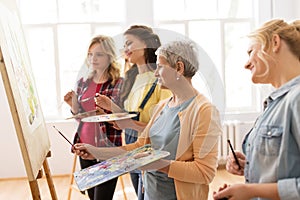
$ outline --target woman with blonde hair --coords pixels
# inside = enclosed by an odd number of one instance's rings
[[[81,77],[77,83],[77,87],[76,91],[70,91],[64,96],[64,100],[70,105],[71,111],[74,115],[95,110],[103,114],[111,112],[95,106],[94,98],[96,94],[100,94],[106,96],[114,102],[119,102],[120,94],[120,90],[124,81],[120,76],[120,72],[116,51],[115,44],[112,38],[104,35],[98,35],[92,39],[89,46],[86,60],[89,68],[89,73],[87,77]],[[79,125],[74,139],[74,143],[81,142],[87,143],[99,147],[104,147],[121,146],[121,131],[114,128],[111,124],[102,122],[83,122],[78,119]],[[117,181],[117,177],[115,179],[95,187],[88,190],[88,194],[91,200],[97,199],[106,200],[112,200]],[[80,162],[81,168],[86,168],[99,162],[99,160],[85,160],[80,158]]]
[[[225,197],[229,199],[241,200],[252,199],[280,199],[285,200],[300,199],[300,135],[300,19],[290,24],[280,19],[275,19],[265,23],[263,26],[253,32],[249,35],[250,43],[248,50],[249,59],[244,67],[252,72],[252,83],[271,84],[276,90],[270,94],[264,103],[264,110],[260,117],[257,119],[253,128],[246,136],[243,143],[243,152],[236,152],[241,169],[235,161],[233,155],[230,155],[227,161],[226,170],[235,175],[245,176],[246,184],[237,184],[229,186],[225,184],[218,192],[214,192],[214,199],[221,199]]]

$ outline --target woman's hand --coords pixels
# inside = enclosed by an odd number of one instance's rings
[[[94,100],[95,100],[96,107],[98,107],[105,110],[112,111],[112,103],[113,103],[111,99],[108,96],[99,94],[100,93],[96,93]]]
[[[241,167],[241,169],[239,169],[239,166],[238,166],[232,153],[231,152],[227,158],[226,169],[226,170],[231,173],[237,175],[243,175],[244,173],[244,168],[246,160],[245,155],[243,153],[239,152],[235,152]]]
[[[131,128],[136,125],[132,123],[134,123],[133,120],[129,119],[122,119],[124,120],[113,121],[113,127],[118,130],[120,130],[128,128]]]
[[[68,92],[64,95],[64,100],[71,108],[72,106],[73,101],[71,100],[76,99],[76,95],[74,91],[72,90]]]
[[[229,198],[222,196],[222,194],[219,194],[220,192],[224,190],[228,187],[230,186],[226,184],[222,185],[224,186],[219,187],[218,192],[214,191],[213,194],[213,196],[214,200],[222,200],[220,199],[224,200]]]
[[[281,200],[278,191],[278,187],[277,183],[262,183],[258,184],[252,183],[250,184],[238,184],[232,185],[230,186],[225,184],[224,186],[219,188],[218,192],[213,192],[213,196],[214,200],[228,199],[231,200],[246,200],[258,197],[265,199]]]
[[[214,200],[228,199],[237,200],[247,200],[252,198],[253,196],[247,190],[247,184],[237,184],[230,186],[226,184],[223,185],[223,186],[219,188],[218,192],[213,191],[213,196]]]
[[[72,148],[72,152],[73,152],[79,156],[84,159],[91,160],[95,159],[95,157],[89,152],[88,148],[92,146],[91,145],[83,143],[77,143],[75,144],[74,144]]]
[[[96,93],[94,100],[95,100],[96,107],[98,107],[105,110],[110,111],[114,113],[120,112],[124,112],[121,108],[112,101],[108,96],[99,94],[100,93]]]
[[[64,101],[70,106],[73,113],[73,114],[77,114],[79,109],[78,100],[77,102],[77,97],[76,93],[72,90],[68,92],[67,92],[64,97]]]

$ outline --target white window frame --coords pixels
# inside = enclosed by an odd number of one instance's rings
[[[110,22],[104,23],[88,23],[91,29],[91,33],[94,33],[95,27],[101,25],[110,26],[110,25],[114,26],[117,25],[121,26],[124,30],[133,24],[144,24],[155,27],[159,27],[160,24],[164,24],[177,23],[179,22],[184,24],[186,32],[184,33],[188,36],[189,35],[188,31],[189,21],[193,20],[167,21],[154,21],[153,12],[153,0],[126,0],[125,6],[126,14],[125,18],[119,23],[115,23]],[[253,0],[255,7],[255,22],[254,26],[259,23],[266,20],[271,18],[273,14],[272,11],[274,2],[272,0],[267,2],[258,0]],[[241,113],[234,112],[230,113],[226,113],[226,118],[231,119],[237,119],[246,120],[255,117],[260,110],[260,105],[253,105],[253,111],[248,110],[247,113]],[[61,94],[61,88],[62,80],[60,80],[58,54],[59,53],[55,52],[55,64],[56,72],[55,76],[56,80],[56,92],[57,90],[56,98],[57,106],[61,103],[63,98]],[[58,23],[55,24],[24,24],[24,30],[29,29],[37,27],[49,27],[53,30],[54,38],[54,48],[58,50],[57,29]],[[253,102],[262,102],[262,95],[258,94],[257,96],[253,96]],[[50,120],[61,119],[61,116],[56,116],[50,117],[45,113],[44,113],[46,120]],[[226,20],[222,21],[222,25],[227,22]],[[61,109],[58,113],[58,115],[61,115]],[[222,79],[225,79],[224,74]],[[255,87],[253,90],[257,90]],[[224,64],[223,69],[224,71]]]

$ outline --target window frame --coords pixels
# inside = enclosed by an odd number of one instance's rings
[[[127,14],[123,20],[119,22],[102,22],[98,23],[94,22],[80,22],[83,24],[88,24],[90,27],[91,36],[95,34],[96,27],[103,26],[118,26],[124,30],[132,24],[135,17],[134,13],[130,11],[132,11],[134,7],[138,0],[125,0],[125,10]],[[254,115],[256,116],[261,110],[260,102],[262,102],[262,97],[259,93],[258,88],[253,85],[252,90],[255,94],[252,98],[253,105],[247,109],[243,108],[239,108],[235,110],[226,110],[224,114],[230,119],[233,118],[238,118],[241,116],[246,116],[240,119],[246,119],[250,116]],[[178,24],[182,24],[184,27],[184,32],[187,37],[190,35],[189,28],[189,23],[196,21],[204,21],[210,19],[194,19],[172,20],[155,20],[154,17],[153,7],[148,7],[144,9],[147,9],[151,11],[145,12],[145,16],[140,16],[141,20],[144,20],[149,23],[149,25],[153,27],[158,28],[163,25]],[[46,114],[45,117],[46,120],[54,120],[61,119],[63,114],[62,109],[60,108],[63,98],[61,89],[62,81],[60,78],[61,77],[58,51],[55,51],[54,54],[55,58],[54,59],[56,74],[55,72],[56,86],[55,84],[56,91],[56,102],[58,109],[57,115],[51,116]],[[228,22],[244,22],[250,20],[253,28],[257,19],[249,19],[245,18],[239,19],[235,19],[219,18],[222,30],[220,35],[222,43],[221,45],[222,67],[222,73],[221,77],[224,81],[226,79],[225,74],[225,65],[224,56],[225,52],[224,45],[224,35],[221,34],[224,30],[224,24]],[[70,24],[80,24],[78,23],[64,23],[60,22],[58,23],[30,24],[23,24],[24,29],[26,30],[37,27],[44,27],[51,28],[53,32],[53,37],[54,49],[58,49],[58,41],[57,28],[59,25]],[[140,15],[144,13],[138,12],[137,11],[136,15]],[[156,0],[148,0],[153,3]],[[137,4],[141,7],[141,2]],[[152,4],[148,2],[146,5]],[[255,5],[259,7],[259,4]],[[138,23],[141,24],[146,24],[144,23]],[[152,23],[155,25],[150,24]]]

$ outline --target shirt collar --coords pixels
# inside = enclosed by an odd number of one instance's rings
[[[298,76],[294,78],[286,83],[276,90],[270,94],[270,95],[264,102],[264,107],[266,107],[269,103],[278,98],[286,94],[293,88],[300,84],[300,76]]]

